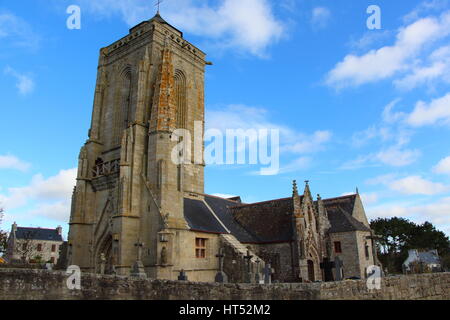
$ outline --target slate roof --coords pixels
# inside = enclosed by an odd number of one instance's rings
[[[280,199],[256,203],[239,205],[231,208],[234,220],[247,230],[248,233],[251,234],[254,240],[248,242],[259,243],[274,243],[289,242],[293,240],[292,218],[293,206],[292,198],[283,198],[285,199]]]
[[[32,228],[24,227],[17,227],[17,229],[15,235],[17,239],[37,240],[50,241],[63,241],[62,235],[58,234],[57,230],[55,229]]]
[[[184,198],[184,216],[191,230],[209,233],[225,234],[229,232],[233,235],[242,243],[264,243],[287,242],[292,241],[293,235],[291,220],[293,209],[292,198],[287,198],[249,204],[242,204],[239,196],[228,199],[209,195],[202,195],[203,197],[198,199]],[[331,226],[329,232],[333,233],[357,231],[370,231],[369,228],[352,216],[356,195],[352,195],[323,200],[326,208]]]
[[[346,232],[357,231],[370,231],[370,229],[341,208],[339,207],[333,207],[331,208],[327,208],[328,218],[330,222],[331,226],[329,232],[332,233]]]
[[[234,207],[240,204],[240,196],[238,202],[231,199],[226,199],[218,197],[213,196],[205,195],[205,199],[206,203],[207,203],[230,232],[233,235],[241,242],[246,243],[252,243],[257,241],[257,239],[239,224],[234,218],[230,209],[232,207]]]
[[[184,200],[184,216],[189,226],[192,230],[210,233],[228,233],[223,227],[218,220],[202,200],[191,199],[186,197]]]
[[[352,216],[356,198],[356,194],[352,195],[344,196],[338,198],[324,199],[323,201],[328,214],[329,222],[330,220],[331,227],[329,231],[331,233],[345,232],[358,231],[370,231],[370,229],[361,222]]]
[[[433,251],[430,251],[426,252],[420,252],[418,253],[420,261],[421,261],[427,264],[440,264],[441,262],[439,256]]]

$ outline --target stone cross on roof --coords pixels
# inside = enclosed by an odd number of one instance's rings
[[[155,6],[157,6],[157,12],[159,15],[160,9],[160,4],[165,0],[157,0]]]

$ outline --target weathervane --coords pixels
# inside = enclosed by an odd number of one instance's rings
[[[160,12],[160,4],[165,0],[157,0],[156,4],[154,5],[157,6],[157,14],[161,13]]]

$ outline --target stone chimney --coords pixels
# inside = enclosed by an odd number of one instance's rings
[[[58,235],[62,235],[62,227],[60,226],[59,225],[56,229],[56,230],[58,234]]]
[[[15,234],[17,230],[17,225],[15,221],[12,225],[11,229],[11,233],[15,236]]]

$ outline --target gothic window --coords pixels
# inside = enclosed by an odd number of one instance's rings
[[[163,181],[164,166],[165,164],[164,160],[159,160],[157,164],[157,188],[159,189],[162,187]]]
[[[117,90],[116,97],[116,104],[114,127],[114,144],[116,145],[120,144],[122,138],[123,130],[129,126],[131,120],[132,94],[131,86],[132,78],[132,70],[130,64],[121,71],[119,81],[119,86],[115,89]]]
[[[175,99],[177,108],[176,109],[177,128],[186,128],[187,126],[186,120],[187,115],[186,88],[186,78],[184,74],[181,70],[176,70],[174,77]]]
[[[207,239],[203,238],[196,238],[196,244],[195,248],[196,254],[196,258],[201,259],[205,259],[206,257],[206,243]]]
[[[369,259],[370,257],[369,247],[366,241],[365,246],[365,255],[366,259]]]
[[[341,243],[339,240],[338,242],[334,242],[334,247],[336,255],[337,254],[342,253]]]
[[[177,189],[178,191],[182,191],[182,167],[183,166],[179,165],[177,167]]]

